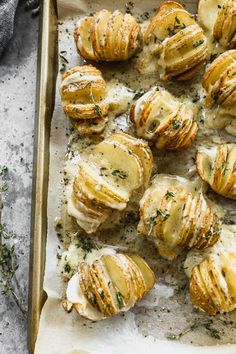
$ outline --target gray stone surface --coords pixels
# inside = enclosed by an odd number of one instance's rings
[[[32,176],[32,165],[34,130],[35,91],[36,77],[36,69],[38,38],[38,17],[32,17],[30,12],[26,12],[24,1],[21,1],[16,17],[14,37],[4,55],[0,60],[0,164],[8,165],[9,171],[8,177],[9,183],[9,190],[5,196],[5,205],[3,218],[9,229],[13,230],[17,236],[16,248],[19,267],[17,273],[25,305],[27,306],[29,249],[30,235],[31,192]],[[10,297],[6,297],[0,294],[0,354],[28,353],[26,341],[27,337],[27,326],[26,322]]]

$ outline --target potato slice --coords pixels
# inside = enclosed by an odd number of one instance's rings
[[[106,37],[104,34],[104,30],[107,26],[111,14],[108,10],[104,9],[95,14],[95,19],[96,19],[91,27],[91,35],[90,37],[95,56],[98,60],[102,60],[106,59],[106,50],[105,52]]]
[[[102,313],[95,307],[89,303],[87,299],[83,293],[80,286],[79,275],[77,272],[76,274],[72,276],[68,283],[66,294],[67,298],[67,300],[73,304],[73,306],[81,316],[91,320],[93,321],[97,321],[103,319],[104,317],[103,313]]]
[[[131,273],[132,279],[132,285],[135,289],[136,297],[137,295],[136,301],[139,301],[143,296],[147,290],[146,284],[142,274],[140,270],[132,259],[127,255],[125,255],[125,256],[128,261],[128,265]]]
[[[123,21],[123,14],[118,10],[116,10],[116,11],[112,13],[107,24],[106,33],[106,39],[105,43],[106,49],[106,56],[112,60],[116,60],[116,55],[117,47],[116,49],[117,41],[117,36]]]
[[[94,152],[102,162],[102,168],[105,168],[104,175],[104,179],[107,179],[110,183],[116,187],[124,189],[130,192],[140,187],[143,183],[143,167],[139,157],[133,154],[129,153],[129,150],[127,150],[126,146],[118,142],[114,142],[107,140],[95,146]]]
[[[79,53],[85,58],[89,60],[98,60],[95,56],[90,38],[91,33],[91,29],[94,23],[95,19],[94,17],[84,17],[78,21],[76,28],[75,26],[74,37],[76,46]]]
[[[129,153],[132,152],[132,155],[137,155],[140,159],[142,163],[144,178],[144,183],[146,184],[148,183],[150,179],[153,166],[153,156],[151,150],[148,145],[147,143],[140,139],[136,139],[127,134],[123,133],[117,133],[112,136],[109,139],[115,143],[117,142],[121,142],[123,144],[127,147]]]
[[[139,268],[142,274],[146,284],[147,291],[151,290],[153,287],[155,283],[155,277],[154,273],[145,261],[144,259],[137,255],[132,254],[128,256],[133,260]]]
[[[136,300],[136,296],[132,287],[131,275],[129,271],[128,261],[126,265],[122,259],[122,262],[118,255],[105,255],[101,257],[102,261],[103,261],[109,276],[116,290],[116,295],[118,303],[120,309],[124,309],[128,308],[134,304]]]

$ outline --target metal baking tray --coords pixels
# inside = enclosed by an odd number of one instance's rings
[[[36,103],[35,126],[34,162],[33,175],[32,201],[31,230],[30,261],[29,287],[28,314],[28,344],[29,352],[33,353],[39,325],[40,313],[47,296],[43,289],[43,284],[46,248],[47,222],[47,200],[49,167],[49,150],[50,128],[54,105],[56,80],[58,68],[58,46],[57,23],[57,7],[56,0],[41,0],[38,60],[37,72]]]

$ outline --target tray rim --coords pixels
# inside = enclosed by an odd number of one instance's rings
[[[46,249],[47,221],[47,202],[48,186],[49,164],[49,148],[51,117],[53,113],[55,97],[55,91],[58,63],[57,5],[56,0],[40,0],[40,7],[39,33],[38,44],[37,74],[36,87],[36,93],[35,116],[34,130],[35,134],[34,143],[33,168],[32,200],[31,219],[30,250],[29,275],[28,314],[28,331],[27,336],[29,353],[33,354],[38,331],[40,316],[42,308],[46,300],[47,296],[43,288],[43,283],[45,263]]]

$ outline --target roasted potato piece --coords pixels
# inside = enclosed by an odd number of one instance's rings
[[[83,262],[79,265],[79,271],[69,281],[66,294],[68,303],[77,310],[79,314],[86,318],[94,321],[103,319],[122,311],[127,311],[136,304],[144,295],[148,291],[154,286],[155,278],[154,274],[145,261],[140,257],[136,255],[129,256],[121,254],[102,255],[99,259],[96,259],[89,265]]]
[[[158,149],[175,150],[179,150],[187,148],[191,144],[195,137],[198,129],[197,123],[194,120],[194,111],[186,104],[181,102],[170,94],[169,91],[152,89],[152,90],[146,93],[135,102],[130,111],[130,119],[134,124],[138,136],[155,142]]]
[[[224,48],[234,48],[236,44],[236,5],[235,0],[200,0],[199,3],[198,14],[199,20],[201,23]],[[209,13],[211,14],[209,17]]]
[[[218,105],[227,113],[233,116],[236,116],[236,60],[236,50],[231,50],[222,54],[211,63],[204,74],[202,84],[207,93],[206,105],[210,107],[214,105]]]
[[[161,254],[169,258],[173,258],[179,252],[181,248],[192,248],[203,249],[212,245],[216,242],[219,236],[219,222],[218,218],[207,205],[205,200],[201,194],[196,194],[186,189],[182,183],[178,182],[177,176],[173,185],[173,179],[170,179],[168,175],[158,175],[152,182],[151,187],[147,189],[140,203],[140,221],[138,227],[138,231],[148,237],[156,243]],[[188,184],[187,179],[184,184]]]
[[[75,129],[77,129],[80,134],[85,135],[99,134],[103,131],[108,120],[107,115],[109,104],[105,101],[106,93],[106,83],[102,76],[102,73],[94,67],[90,65],[83,66],[77,66],[67,71],[62,77],[61,89],[60,89],[62,104],[64,110],[67,116],[71,121]]]
[[[147,185],[150,179],[153,163],[153,159],[151,151],[147,143],[141,140],[124,133],[116,133],[104,140],[93,148],[89,157],[81,161],[79,167],[79,171],[73,182],[72,192],[68,194],[68,214],[75,217],[78,224],[88,233],[94,232],[111,214],[113,210],[123,210],[127,204],[133,191],[143,186]]]
[[[195,21],[194,16],[188,13],[183,6],[172,1],[167,1],[160,5],[158,12],[151,21],[145,33],[144,38],[146,44],[149,45],[154,54],[158,54],[159,56],[158,64],[160,68],[160,75],[163,80],[168,80],[175,79],[181,81],[189,80],[195,76],[205,63],[208,51],[207,46],[207,40],[202,29]]]
[[[105,9],[98,12],[93,17],[86,17],[78,21],[77,25],[74,32],[74,37],[77,49],[80,55],[89,60],[98,61],[123,61],[128,59],[134,55],[140,44],[141,38],[141,28],[134,18],[134,17],[129,14],[124,15],[118,10],[112,13]]]
[[[223,144],[216,147],[201,149],[203,150],[198,151],[196,158],[196,164],[198,172],[202,179],[209,184],[212,189],[217,193],[227,198],[236,200],[236,191],[235,187],[236,179],[236,144]]]

